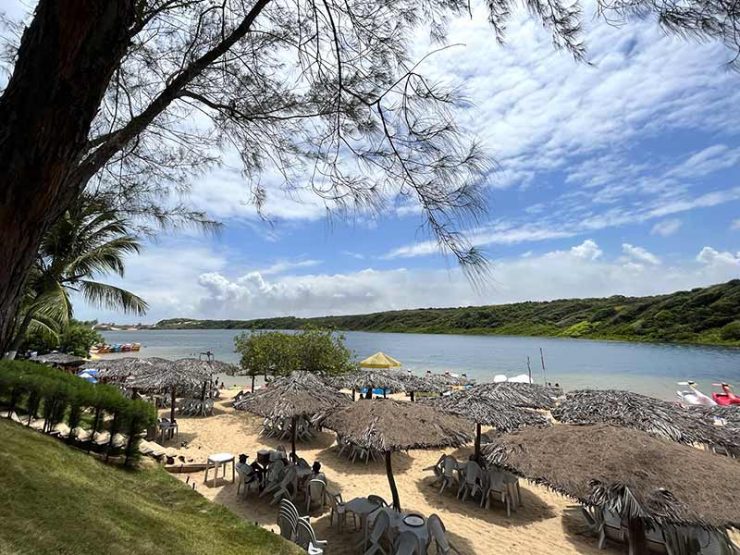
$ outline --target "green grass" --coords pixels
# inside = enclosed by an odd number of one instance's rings
[[[177,554],[293,554],[303,552],[273,533],[245,522],[225,508],[210,502],[159,468],[129,471],[106,465],[49,437],[0,419],[0,553],[5,554]]]

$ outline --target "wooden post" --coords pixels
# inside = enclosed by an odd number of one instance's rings
[[[255,389],[255,377],[254,373],[251,377],[251,392],[254,393]]]
[[[297,420],[297,416],[293,416],[291,423],[291,436],[292,458],[294,462],[296,459],[296,434]]]
[[[385,399],[387,398],[386,389],[387,388],[383,387],[383,398]]]
[[[481,442],[481,424],[476,422],[475,452],[475,458],[476,462],[480,463],[480,458],[481,450],[480,452]]]
[[[647,542],[645,534],[645,528],[644,521],[640,518],[632,518],[628,520],[628,535],[629,555],[648,555]]]
[[[386,451],[385,454],[386,471],[389,484],[391,490],[392,498],[392,502],[394,509],[400,512],[401,510],[399,496],[397,488],[393,474],[392,469],[391,451]]]
[[[544,358],[543,351],[541,347],[540,348],[541,362],[543,374],[543,378],[545,383],[545,385],[547,385],[546,372]]]
[[[356,392],[355,388],[352,388],[352,400],[355,401],[356,399]]]
[[[172,387],[171,396],[171,422],[174,423],[175,421],[176,399],[176,387],[174,386]]]
[[[414,402],[415,400],[415,393],[416,392],[412,391],[410,393],[410,398],[411,402]]]
[[[531,357],[527,356],[527,364],[528,372],[529,382],[532,383],[532,375],[530,362],[530,358]]]

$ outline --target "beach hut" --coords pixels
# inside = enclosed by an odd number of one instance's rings
[[[470,441],[469,431],[472,425],[469,421],[457,416],[441,412],[432,407],[417,403],[400,402],[388,399],[377,399],[359,401],[332,413],[322,421],[324,426],[335,431],[345,439],[362,447],[375,450],[384,454],[387,476],[395,508],[400,511],[400,500],[393,475],[391,454],[396,451],[445,447],[458,447]]]
[[[553,417],[563,423],[582,425],[601,423],[637,429],[659,437],[687,444],[702,444],[720,452],[736,456],[740,453],[740,434],[730,426],[716,426],[713,418],[704,416],[711,413],[706,409],[702,412],[673,403],[626,391],[614,390],[578,390],[567,394],[565,400],[552,410]]]
[[[480,461],[481,425],[491,426],[497,431],[503,433],[511,432],[526,426],[545,426],[549,425],[547,418],[531,409],[519,407],[486,394],[485,388],[471,388],[467,390],[455,392],[447,396],[423,400],[421,402],[442,411],[458,415],[476,423],[475,448],[475,459]]]
[[[740,528],[740,512],[737,508],[737,501],[740,497],[740,466],[735,460],[657,437],[638,430],[601,424],[578,426],[564,424],[543,428],[528,428],[497,438],[482,450],[490,463],[578,500],[582,504],[596,509],[599,516],[606,510],[622,519],[617,524],[621,532],[623,525],[632,555],[646,553],[648,541],[645,533],[658,531],[664,534],[657,541],[665,541],[675,554],[698,552],[691,546],[697,539],[691,535],[703,529],[711,531],[714,538],[730,547],[726,528]]]
[[[504,404],[517,407],[537,409],[549,409],[555,406],[556,400],[562,393],[560,389],[536,384],[517,382],[499,382],[495,383],[483,383],[471,387],[467,390],[473,394],[486,397]]]
[[[295,456],[296,429],[298,418],[302,417],[308,419],[322,416],[330,411],[351,403],[349,397],[330,387],[312,373],[300,371],[292,373],[288,376],[274,379],[268,386],[244,397],[233,406],[239,410],[245,410],[269,419],[291,419],[291,446],[293,455]]]
[[[62,353],[48,353],[50,354],[39,355],[31,357],[30,360],[36,362],[56,367],[66,371],[68,371],[76,373],[78,368],[86,362],[85,358],[73,355]]]
[[[341,375],[326,377],[327,381],[335,387],[349,389],[353,390],[353,400],[355,391],[367,388],[371,397],[373,389],[377,388],[382,390],[385,398],[386,390],[399,391],[404,391],[405,385],[399,375],[401,373],[380,369],[372,369],[368,370],[360,369],[356,371]]]

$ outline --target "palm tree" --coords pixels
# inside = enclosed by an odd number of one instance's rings
[[[146,312],[148,305],[143,299],[128,291],[96,280],[96,276],[109,274],[124,275],[124,260],[126,255],[139,253],[141,248],[138,238],[129,233],[127,221],[108,205],[90,197],[85,197],[77,204],[65,212],[46,234],[41,244],[36,262],[28,276],[24,298],[16,319],[17,323],[11,353],[19,348],[28,332],[39,331],[47,334],[56,335],[67,326],[73,313],[69,292],[78,292],[89,302],[97,306],[141,315]]]

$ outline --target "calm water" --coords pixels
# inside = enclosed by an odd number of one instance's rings
[[[737,385],[740,380],[740,349],[715,347],[643,344],[534,337],[438,335],[346,332],[347,344],[360,359],[381,350],[401,361],[405,367],[418,371],[426,370],[464,372],[480,381],[490,381],[495,374],[513,375],[527,372],[527,355],[530,359],[533,377],[539,382],[544,381],[539,351],[541,346],[544,353],[547,381],[560,383],[565,389],[588,387],[627,389],[668,399],[675,398],[676,382],[693,378],[705,393],[712,389],[711,383],[722,381]],[[145,331],[105,332],[106,341],[110,343],[141,342],[140,356],[158,356],[169,358],[195,356],[210,349],[220,360],[238,362],[239,358],[233,351],[233,338],[241,332],[232,330],[159,330]],[[246,378],[236,377],[235,383],[246,383]]]

